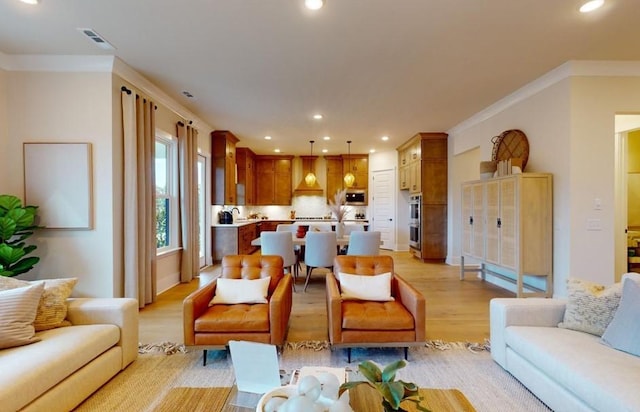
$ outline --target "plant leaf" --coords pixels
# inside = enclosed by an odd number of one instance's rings
[[[408,363],[402,359],[387,365],[382,372],[382,382],[389,382],[394,380],[397,370],[404,368]]]
[[[384,382],[376,384],[377,389],[392,407],[396,410],[398,409],[403,398],[404,394],[404,387],[402,383],[398,382]]]
[[[5,212],[16,208],[20,208],[22,204],[20,199],[15,196],[11,195],[0,195],[0,210],[4,210]]]
[[[382,374],[380,368],[373,362],[368,360],[361,362],[358,366],[359,372],[363,374],[363,375],[368,381],[373,383],[376,382],[381,382]]]
[[[8,240],[14,235],[16,228],[16,222],[9,217],[0,217],[0,242],[4,240]]]
[[[32,269],[34,265],[38,263],[40,259],[39,257],[30,257],[23,259],[8,268],[13,274],[12,276],[14,276],[27,272]]]
[[[18,228],[24,228],[33,225],[35,218],[35,209],[13,209],[8,212],[6,216],[11,218],[15,221]]]
[[[23,250],[18,248],[15,249],[5,244],[0,244],[0,261],[8,270],[10,265],[12,265],[19,261],[25,254]]]

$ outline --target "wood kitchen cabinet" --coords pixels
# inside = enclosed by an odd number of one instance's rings
[[[436,132],[432,133],[423,132],[417,134],[397,148],[399,169],[399,190],[408,190],[412,196],[420,196],[420,248],[411,247],[410,252],[416,257],[425,261],[445,261],[447,252],[447,232],[448,172],[447,168],[448,154],[448,134]]]
[[[233,205],[237,204],[236,182],[236,144],[240,140],[229,131],[221,130],[216,130],[211,133],[212,149],[212,177],[211,181],[212,204],[217,205]]]
[[[343,169],[343,161],[342,156],[338,155],[334,156],[325,156],[326,164],[327,193],[326,191],[327,202],[334,199],[335,193],[343,189],[343,176],[344,178]]]
[[[259,248],[251,245],[251,241],[259,236],[257,223],[251,223],[239,226],[233,225],[219,225],[212,228],[213,261],[221,261],[223,257],[227,255],[250,254],[254,253]]]
[[[515,284],[517,297],[532,296],[552,297],[552,242],[553,238],[552,217],[553,212],[552,195],[552,175],[544,173],[524,173],[479,181],[462,183],[462,242],[461,279],[465,272],[480,272],[483,278],[488,274]],[[541,278],[545,284],[544,289],[524,283],[525,276]],[[480,267],[465,268],[465,256],[481,263]]]
[[[354,175],[355,179],[353,186],[350,188],[366,190],[368,187],[368,155],[356,154],[349,155],[342,155],[343,159],[343,175],[350,171]]]
[[[256,189],[255,181],[256,177],[255,166],[255,153],[248,148],[242,148],[238,147],[236,151],[237,177],[237,184],[236,188],[237,194],[237,205],[256,205]]]
[[[256,205],[291,205],[292,199],[292,162],[293,156],[284,155],[282,156],[272,155],[260,156],[256,156],[255,169],[256,167]]]

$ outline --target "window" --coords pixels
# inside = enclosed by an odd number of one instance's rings
[[[177,142],[175,138],[163,132],[158,132],[156,136],[155,145],[155,175],[156,197],[156,242],[157,252],[163,252],[177,248],[178,238],[178,203],[177,182],[178,178],[177,155]]]

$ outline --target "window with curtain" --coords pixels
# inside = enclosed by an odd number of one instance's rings
[[[155,175],[156,197],[156,240],[157,254],[178,248],[178,232],[179,228],[178,217],[178,206],[177,181],[178,177],[177,154],[177,140],[170,135],[163,133],[157,133],[155,141]]]

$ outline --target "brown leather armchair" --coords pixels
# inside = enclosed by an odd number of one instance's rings
[[[351,362],[351,347],[404,347],[406,360],[408,347],[424,344],[425,336],[425,299],[421,293],[394,272],[392,257],[386,255],[376,256],[350,256],[340,255],[335,258],[333,273],[328,273],[326,277],[328,325],[330,343],[332,347],[346,347],[348,351],[348,361]],[[395,300],[385,301],[343,300],[339,281],[334,274],[343,273],[361,275],[378,275],[391,272],[391,295]]]
[[[204,349],[204,363],[206,366],[207,349],[224,349],[230,340],[242,340],[265,343],[281,346],[285,340],[292,304],[292,279],[290,274],[284,274],[282,256],[242,255],[229,255],[222,258],[220,278],[239,279],[257,279],[271,276],[266,304],[216,304],[208,306],[216,290],[217,279],[190,294],[183,301],[184,342],[186,346]]]

